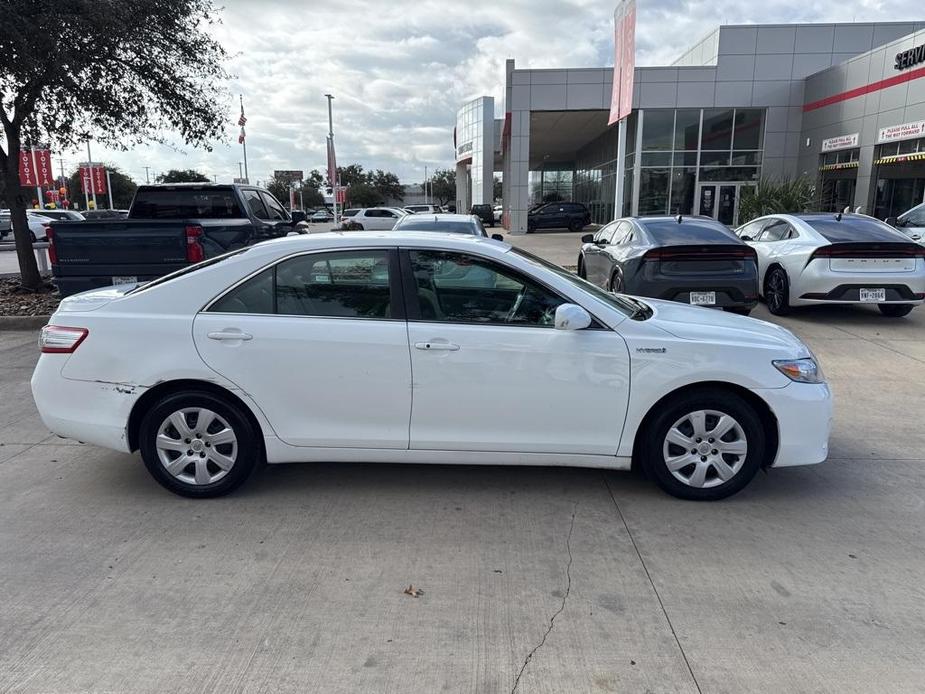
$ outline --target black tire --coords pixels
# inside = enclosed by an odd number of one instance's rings
[[[718,500],[733,495],[745,487],[759,470],[765,457],[765,439],[763,426],[755,409],[746,401],[734,393],[718,388],[707,388],[686,393],[660,407],[656,415],[651,419],[642,435],[641,464],[648,477],[654,480],[663,491],[682,499],[704,501]],[[716,446],[716,442],[705,438],[698,444],[695,429],[689,427],[692,449],[692,462],[676,471],[680,476],[693,480],[697,471],[704,469],[704,486],[684,482],[669,469],[665,455],[667,445],[669,457],[689,456],[685,449],[674,443],[666,443],[666,437],[671,429],[689,414],[704,411],[727,415],[734,419],[737,426],[722,436],[724,445],[737,445],[744,437],[746,452],[743,456],[722,454],[713,455],[712,450],[700,451],[701,444]],[[713,413],[704,418],[706,433],[716,428],[719,418]],[[725,463],[730,478],[723,482],[716,466]],[[679,429],[691,424],[693,420],[687,420]]]
[[[570,222],[568,227],[571,232],[578,232],[580,231],[585,227],[581,220],[575,219]]]
[[[791,307],[789,303],[789,280],[785,271],[780,267],[773,267],[768,272],[765,279],[765,290],[764,295],[769,310],[773,315],[782,316],[788,315],[791,311]]]
[[[615,268],[612,272],[609,282],[609,291],[613,293],[625,293],[625,285],[622,273],[619,268]]]
[[[139,433],[140,450],[145,466],[159,484],[178,495],[194,498],[206,498],[222,496],[229,493],[245,482],[263,457],[258,431],[240,406],[212,393],[199,391],[186,391],[165,396],[149,409],[142,420]],[[216,444],[214,451],[226,457],[233,457],[234,463],[215,482],[197,484],[193,481],[185,481],[171,473],[161,460],[157,445],[158,432],[169,416],[182,410],[207,409],[217,416],[215,426],[222,426],[221,419],[231,429],[236,440],[236,450],[228,448],[233,444]],[[207,432],[195,432],[189,439],[183,439],[185,445],[190,440],[191,452],[198,438],[197,450],[208,451],[202,440],[208,438]],[[200,463],[195,457],[186,456],[191,462],[179,473],[185,476],[198,475]],[[202,453],[198,453],[207,469],[206,473],[218,477],[223,470]],[[192,431],[199,425],[199,415],[184,415],[184,420]],[[177,452],[176,460],[184,456],[182,452],[171,451],[163,453],[168,457]],[[184,437],[175,427],[169,438]]]
[[[912,304],[877,304],[880,311],[884,316],[897,318],[907,316],[915,306]]]
[[[38,240],[35,233],[30,230],[30,238],[32,243],[36,243]]]
[[[744,316],[748,317],[753,309],[748,308],[736,307],[727,307],[723,310],[738,315]]]
[[[579,257],[577,267],[577,275],[583,279],[587,279],[583,259],[580,255]]]

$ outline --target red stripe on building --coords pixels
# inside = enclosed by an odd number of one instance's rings
[[[827,97],[820,100],[804,104],[802,112],[807,112],[871,93],[925,76],[925,67],[923,67],[860,87]]]

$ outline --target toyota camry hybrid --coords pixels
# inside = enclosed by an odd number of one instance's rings
[[[56,434],[124,452],[138,451],[152,476],[167,489],[193,498],[223,495],[243,483],[258,464],[308,461],[586,466],[621,470],[638,466],[666,492],[687,499],[720,499],[741,490],[760,469],[817,463],[826,459],[832,410],[830,392],[812,352],[787,329],[753,319],[672,302],[612,294],[526,252],[492,239],[428,232],[321,234],[273,240],[220,256],[146,284],[117,286],[67,297],[40,335],[41,355],[31,381],[41,420]]]

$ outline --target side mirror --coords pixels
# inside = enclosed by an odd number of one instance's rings
[[[885,218],[885,223],[892,226],[897,227],[901,225],[897,217],[893,216]]]
[[[753,241],[753,238],[750,236],[746,234],[744,235],[743,235],[739,238],[743,241]]]
[[[491,239],[495,240],[496,241],[504,241],[504,237],[500,234],[494,233],[495,234],[491,234]]]
[[[297,224],[306,221],[306,215],[304,211],[300,210],[294,210],[290,212],[291,219],[293,224]]]
[[[586,234],[581,237],[581,242],[584,243],[593,243],[594,241],[594,235],[592,234]]]
[[[575,304],[564,303],[556,308],[554,324],[557,330],[580,330],[590,327],[592,320],[590,314],[583,308]]]

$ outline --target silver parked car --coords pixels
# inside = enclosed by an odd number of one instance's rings
[[[458,214],[430,214],[419,213],[405,216],[397,222],[394,229],[404,231],[428,231],[457,233],[483,237],[489,237],[480,219],[476,215]]]

